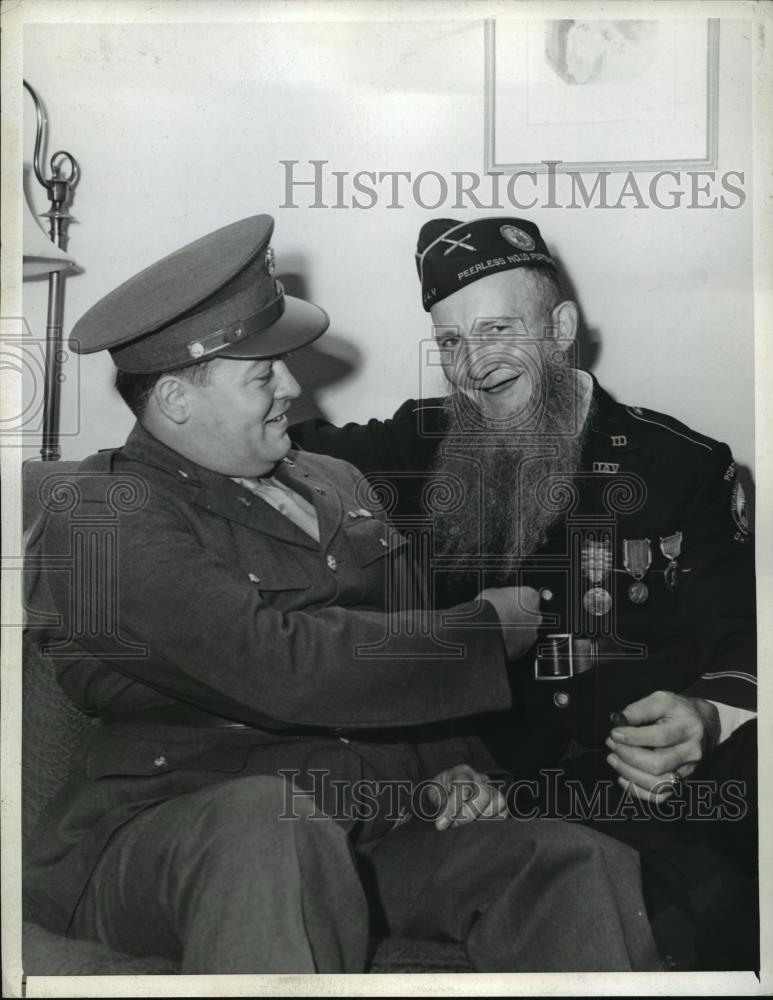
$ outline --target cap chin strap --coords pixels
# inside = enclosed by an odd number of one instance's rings
[[[281,317],[285,309],[284,289],[280,281],[274,280],[275,296],[257,312],[241,320],[236,321],[212,333],[191,342],[186,345],[191,360],[198,361],[220,350],[224,347],[235,344],[272,325]]]

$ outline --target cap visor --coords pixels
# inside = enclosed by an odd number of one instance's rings
[[[316,305],[294,297],[285,295],[284,299],[285,307],[282,316],[270,326],[244,339],[217,352],[216,357],[235,359],[256,359],[274,357],[288,353],[310,344],[326,331],[330,321],[326,312]]]

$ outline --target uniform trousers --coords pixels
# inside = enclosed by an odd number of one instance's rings
[[[463,942],[474,967],[481,971],[623,971],[661,969],[642,900],[638,856],[631,848],[590,830],[560,821],[521,821],[514,818],[484,819],[441,832],[418,816],[354,851],[348,825],[320,814],[311,797],[293,796],[297,819],[281,819],[285,790],[277,777],[246,777],[226,781],[149,808],[117,832],[103,853],[76,910],[70,936],[100,941],[126,953],[161,955],[178,960],[185,973],[364,972],[371,934],[395,934],[413,939]]]

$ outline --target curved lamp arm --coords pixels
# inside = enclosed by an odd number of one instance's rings
[[[60,456],[59,432],[60,388],[64,376],[61,372],[63,355],[62,340],[63,306],[62,293],[63,275],[58,271],[52,271],[49,276],[43,420],[43,437],[41,455],[44,461],[58,460]],[[72,189],[78,181],[80,173],[78,165],[70,153],[60,150],[52,155],[50,161],[51,176],[47,178],[43,172],[42,161],[47,122],[42,105],[34,89],[24,80],[23,84],[34,102],[36,114],[36,133],[34,153],[34,172],[39,183],[46,189],[51,208],[43,215],[49,219],[51,241],[63,251],[67,226],[71,219],[67,207]]]

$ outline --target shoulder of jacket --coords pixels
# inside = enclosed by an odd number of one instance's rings
[[[718,455],[728,451],[727,445],[697,431],[670,415],[639,406],[620,404],[621,409],[640,435],[650,435],[693,449]]]
[[[397,421],[408,420],[412,422],[437,416],[439,417],[447,411],[449,401],[441,396],[419,399],[408,399],[396,410],[392,420]]]
[[[64,491],[69,490],[72,497],[71,503],[87,503],[106,504],[117,514],[135,512],[145,505],[150,494],[150,482],[153,477],[153,468],[124,457],[120,448],[99,451],[81,461],[77,467],[63,472],[50,482],[50,495],[48,506],[55,513],[60,507],[56,494],[64,495]],[[70,505],[63,501],[61,505],[63,510]]]

